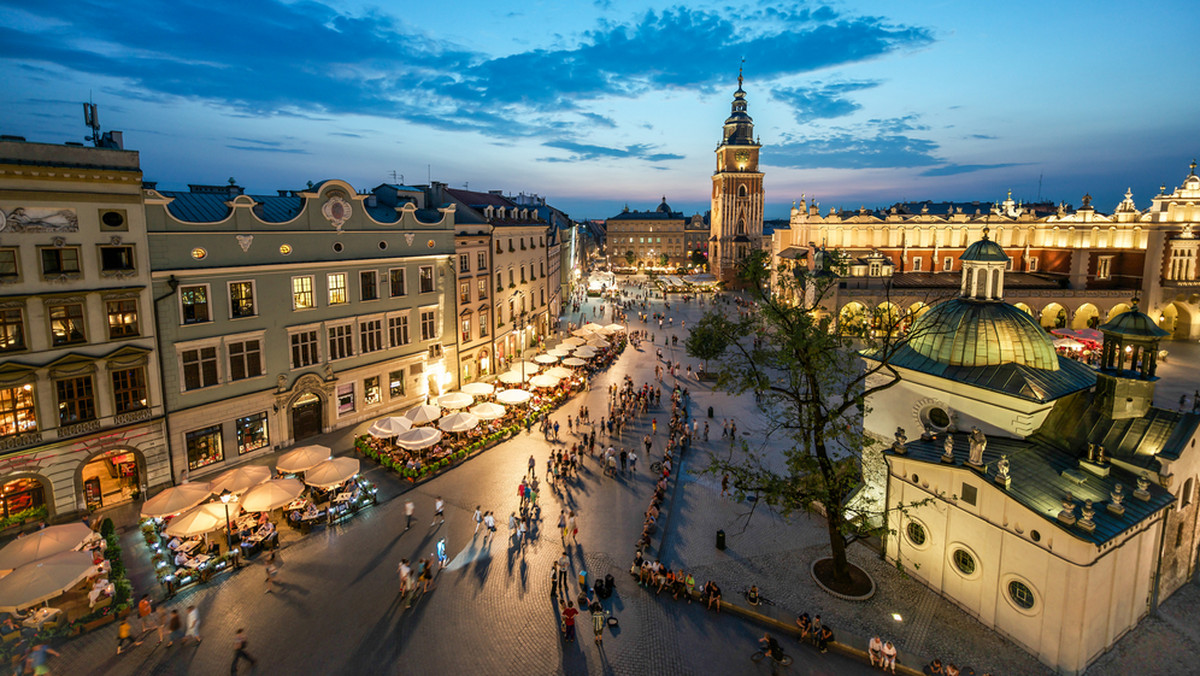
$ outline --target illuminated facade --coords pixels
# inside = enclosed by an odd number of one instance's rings
[[[709,244],[709,270],[721,281],[731,284],[735,278],[737,262],[762,247],[764,202],[763,175],[758,166],[760,145],[753,136],[753,119],[747,114],[746,92],[742,89],[743,79],[739,72],[738,85],[731,107],[731,114],[725,121],[722,140],[716,149],[717,168],[712,178],[711,234]]]
[[[708,229],[702,215],[685,217],[683,213],[672,211],[664,198],[654,211],[632,211],[627,208],[621,213],[606,220],[607,240],[610,252],[615,264],[621,266],[653,267],[665,265],[676,266],[689,264],[693,251],[707,251]]]
[[[45,508],[49,519],[64,519],[81,510],[101,508],[126,501],[171,482],[150,284],[150,255],[141,203],[142,175],[137,152],[122,150],[109,134],[105,148],[0,140],[0,519]]]

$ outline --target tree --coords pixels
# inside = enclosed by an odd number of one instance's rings
[[[846,555],[846,545],[863,534],[859,521],[872,515],[855,513],[856,520],[848,520],[847,500],[862,481],[862,451],[876,442],[861,429],[868,397],[898,383],[901,376],[889,362],[915,335],[901,331],[906,313],[882,313],[881,325],[861,339],[836,330],[835,319],[819,304],[837,285],[842,262],[836,253],[824,253],[818,269],[780,267],[775,273],[777,289],[767,288],[772,272],[767,266],[767,254],[759,250],[741,262],[737,274],[756,303],[734,319],[717,307],[696,324],[685,344],[691,357],[716,360],[716,387],[736,395],[752,391],[771,435],[784,434],[788,444],[781,462],[742,443],[740,457],[735,455],[732,443],[728,454],[711,455],[706,471],[717,476],[728,475],[738,496],[756,495],[755,506],[763,504],[785,516],[819,503],[824,511],[831,552],[831,565],[821,579],[833,588],[852,589],[854,574]]]
[[[670,261],[669,256],[665,253],[661,253],[658,258],[658,262],[661,267],[666,267]]]
[[[628,250],[625,254],[625,258],[629,266],[633,266],[636,260],[636,256],[634,250]]]
[[[708,262],[703,252],[697,250],[692,252],[690,257],[691,263],[695,266],[702,266]]]

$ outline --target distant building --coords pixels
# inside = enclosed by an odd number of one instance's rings
[[[735,92],[730,116],[725,120],[722,140],[716,149],[717,169],[712,178],[711,234],[709,248],[709,263],[711,272],[722,282],[734,283],[737,263],[763,246],[763,222],[764,206],[763,173],[759,171],[759,151],[762,145],[754,138],[752,118],[747,114],[746,92],[742,89],[743,79],[739,71],[738,88]]]
[[[705,247],[708,233],[702,216],[685,217],[683,213],[672,211],[664,198],[654,211],[631,211],[627,207],[619,214],[605,220],[610,258],[618,266],[656,267],[664,264],[672,266],[686,265],[690,261],[692,252]]]
[[[50,519],[65,519],[84,509],[96,509],[127,501],[172,481],[164,424],[164,402],[160,384],[149,245],[141,202],[142,173],[137,152],[119,149],[119,132],[111,132],[103,148],[33,143],[11,137],[0,141],[0,517],[8,518],[44,507]]]
[[[386,184],[362,195],[342,180],[327,180],[302,190],[248,196],[239,186],[191,186],[190,191],[145,190],[144,199],[150,239],[158,327],[165,347],[163,377],[176,479],[206,475],[319,434],[398,411],[455,388],[458,380],[455,303],[456,227],[454,207],[431,209],[423,189]]]

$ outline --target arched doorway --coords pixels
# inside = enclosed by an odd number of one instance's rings
[[[1119,303],[1108,312],[1106,316],[1106,321],[1111,321],[1117,316],[1132,309],[1130,305],[1123,303]]]
[[[99,452],[87,462],[81,465],[78,485],[82,490],[85,507],[90,510],[96,510],[129,501],[140,495],[141,462],[137,454],[126,447]]]
[[[478,372],[480,376],[486,376],[490,374],[491,363],[490,362],[489,352],[486,348],[479,350],[478,357]]]
[[[1080,330],[1088,328],[1094,329],[1101,323],[1099,309],[1094,305],[1090,303],[1084,303],[1075,312],[1071,327],[1073,330]]]
[[[839,315],[839,324],[842,332],[852,335],[865,335],[868,322],[866,308],[861,303],[855,302],[850,302],[841,308]]]
[[[307,392],[295,400],[291,407],[292,431],[293,439],[298,441],[321,433],[323,426],[323,399],[314,392]]]
[[[1035,312],[1031,307],[1024,303],[1019,302],[1014,304],[1014,307],[1021,310],[1025,312],[1031,316],[1035,316]]]
[[[49,504],[47,500],[45,485],[39,478],[30,476],[18,476],[5,479],[0,487],[0,524],[0,528],[18,523],[27,518],[43,518],[48,515]]]
[[[1040,325],[1047,329],[1064,328],[1067,323],[1067,313],[1064,307],[1056,303],[1049,303],[1042,311],[1040,319]]]

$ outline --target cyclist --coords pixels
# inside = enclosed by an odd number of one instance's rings
[[[768,633],[765,633],[758,641],[761,649],[775,661],[780,661],[783,657],[783,651],[781,646],[775,638]]]

